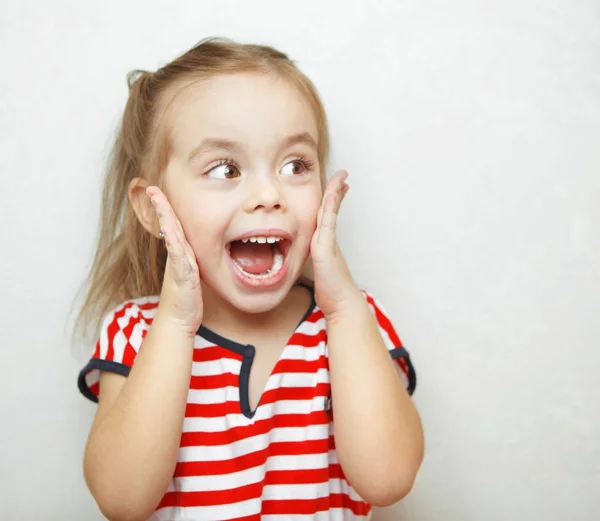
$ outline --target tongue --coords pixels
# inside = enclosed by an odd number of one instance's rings
[[[256,274],[264,273],[272,267],[273,263],[273,249],[271,245],[267,243],[257,243],[237,241],[231,243],[230,250],[231,257],[241,266],[243,270],[249,273]]]

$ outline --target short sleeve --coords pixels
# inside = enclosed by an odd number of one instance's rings
[[[409,394],[412,395],[415,391],[417,382],[416,373],[412,363],[408,352],[403,345],[398,335],[394,326],[380,302],[369,292],[363,289],[362,291],[379,327],[380,333],[391,356],[399,366],[402,378]]]
[[[78,378],[78,387],[83,396],[98,403],[100,371],[106,371],[128,376],[138,352],[152,322],[158,302],[158,297],[148,297],[128,301],[121,304],[108,313],[103,320],[99,336],[90,360],[80,372]]]

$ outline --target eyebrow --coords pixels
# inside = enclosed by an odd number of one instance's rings
[[[211,150],[217,149],[224,150],[231,152],[235,152],[241,149],[242,147],[240,143],[231,140],[216,138],[206,138],[197,146],[191,151],[188,158],[188,162],[190,162],[196,157]],[[296,134],[290,135],[281,142],[280,150],[298,144],[304,144],[309,146],[312,148],[317,149],[317,143],[308,132],[303,132]]]

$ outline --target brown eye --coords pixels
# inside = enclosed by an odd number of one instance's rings
[[[233,179],[238,177],[241,175],[239,169],[234,165],[227,163],[216,166],[206,174],[208,178],[209,177],[217,179]]]
[[[280,173],[283,175],[291,176],[303,174],[307,170],[306,166],[302,161],[298,160],[294,160],[284,165]]]

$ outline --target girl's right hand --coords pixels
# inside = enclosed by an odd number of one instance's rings
[[[180,222],[163,192],[157,186],[150,186],[145,190],[158,216],[160,230],[163,234],[166,247],[168,253],[159,304],[158,313],[163,311],[172,319],[181,324],[185,331],[193,337],[201,324],[203,316],[203,306],[199,270],[193,250],[186,239]]]

